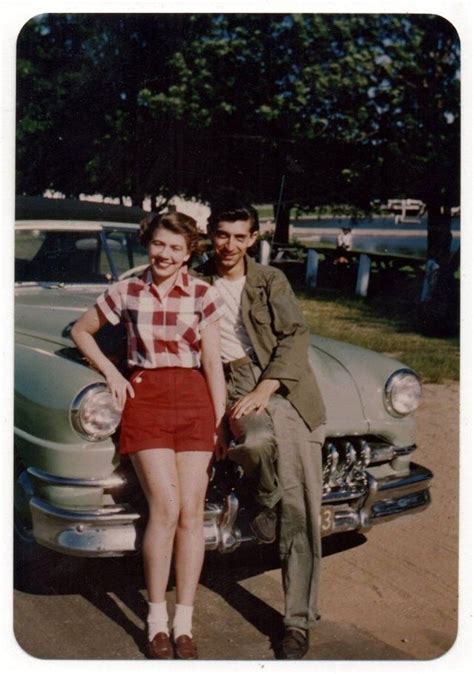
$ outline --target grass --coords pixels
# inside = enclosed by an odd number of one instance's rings
[[[422,335],[417,327],[419,320],[417,305],[392,297],[359,298],[346,296],[337,291],[320,289],[316,293],[316,297],[304,291],[297,292],[301,307],[312,332],[319,335],[345,341],[394,357],[415,370],[425,383],[440,383],[450,380],[459,380],[459,368],[460,348],[458,336],[440,337]]]

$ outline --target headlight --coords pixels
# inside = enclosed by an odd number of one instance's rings
[[[421,399],[421,383],[418,377],[412,370],[406,369],[399,369],[390,376],[385,385],[384,395],[386,408],[393,416],[405,416],[415,411],[419,406]]]
[[[76,396],[71,405],[71,422],[75,430],[82,436],[91,441],[99,441],[113,434],[120,422],[121,418],[121,412],[114,406],[111,394],[107,386],[102,383],[96,383],[90,385],[85,388]]]

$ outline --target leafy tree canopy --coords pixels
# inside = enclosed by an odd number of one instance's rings
[[[97,191],[108,196],[130,196],[137,205],[146,195],[167,197],[176,194],[209,200],[230,187],[257,202],[276,202],[284,175],[284,206],[296,205],[303,209],[330,204],[351,204],[355,209],[368,208],[372,200],[393,197],[416,197],[424,200],[433,214],[440,215],[459,203],[459,149],[460,127],[459,88],[459,42],[453,26],[439,16],[422,15],[240,14],[187,15],[49,14],[28,22],[18,40],[18,190],[31,195],[52,187],[69,195]]]

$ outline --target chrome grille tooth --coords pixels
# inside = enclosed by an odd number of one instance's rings
[[[339,461],[339,454],[335,446],[332,442],[328,442],[325,447],[326,453],[326,458],[323,473],[323,479],[324,485],[323,489],[324,493],[328,492],[337,485],[336,480],[337,468]]]
[[[380,438],[373,437],[369,439],[359,436],[346,436],[338,438],[327,438],[323,450],[323,494],[326,498],[339,495],[367,491],[369,481],[369,477],[367,469],[370,465],[384,461],[391,461],[395,456],[406,455],[415,450],[416,444],[402,447],[396,447]]]
[[[368,442],[362,439],[360,442],[360,455],[361,467],[365,467],[369,465],[371,461],[371,448]]]
[[[352,486],[354,484],[354,480],[352,478],[352,472],[357,458],[357,454],[355,449],[352,443],[348,441],[344,441],[343,443],[344,461],[340,477],[340,480],[342,484],[345,482]]]

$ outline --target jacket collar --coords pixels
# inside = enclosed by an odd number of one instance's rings
[[[253,258],[246,254],[245,259],[246,274],[247,282],[251,285],[256,286],[265,285],[261,274],[259,271],[259,265]],[[200,267],[198,271],[209,277],[211,277],[217,274],[217,270],[214,256],[212,256]]]

